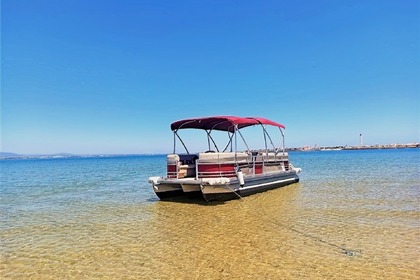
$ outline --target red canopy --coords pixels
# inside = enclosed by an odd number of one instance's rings
[[[253,125],[264,124],[275,126],[281,128],[285,128],[285,126],[281,124],[269,120],[264,118],[254,117],[246,117],[224,116],[216,116],[214,117],[196,118],[177,121],[171,124],[171,130],[185,129],[190,128],[196,129],[215,130],[228,131],[233,132],[236,124],[239,129],[249,126]]]

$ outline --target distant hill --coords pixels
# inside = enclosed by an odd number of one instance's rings
[[[76,157],[75,155],[67,153],[47,154],[41,154],[25,155],[7,152],[0,152],[0,159],[14,159],[41,158],[61,158]]]
[[[0,152],[0,158],[11,158],[22,157],[23,155],[18,154],[14,153],[4,152]]]
[[[20,154],[5,152],[0,152],[0,160],[19,159],[43,159],[66,158],[86,158],[109,157],[120,157],[141,156],[162,155],[164,154],[92,154],[80,155],[67,153],[45,154]]]

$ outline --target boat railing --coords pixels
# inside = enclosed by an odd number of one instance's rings
[[[284,152],[285,153],[263,152],[259,158],[257,155],[256,161],[260,163],[262,163],[263,168],[262,171],[263,173],[272,171],[276,171],[280,170],[287,171],[289,170],[289,166],[288,153]]]
[[[238,168],[246,175],[253,175],[271,172],[285,171],[289,170],[288,153],[276,153],[272,152],[268,153],[260,152],[255,152],[251,153],[245,152],[229,153],[199,153],[197,163],[197,178],[214,177],[235,177]]]
[[[167,155],[167,178],[171,179],[192,178],[234,177],[236,177],[236,173],[239,168],[245,175],[256,175],[270,172],[289,171],[288,153],[260,152],[255,152],[251,153],[245,152],[212,152],[210,153],[188,154],[171,154]]]
[[[198,157],[197,166],[197,178],[230,177],[236,177],[236,172],[235,168],[240,164],[244,165],[248,165],[251,160],[250,154],[243,152],[213,152],[209,153],[199,153]]]

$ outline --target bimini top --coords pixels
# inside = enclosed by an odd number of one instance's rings
[[[216,130],[234,132],[235,126],[239,129],[249,126],[256,125],[270,125],[282,128],[286,127],[283,125],[267,119],[258,117],[246,117],[224,116],[215,116],[213,117],[209,117],[188,119],[177,121],[171,124],[171,130],[173,131],[181,129],[195,129],[212,130]]]

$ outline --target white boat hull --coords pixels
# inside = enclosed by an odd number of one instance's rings
[[[267,176],[257,176],[245,178],[245,183],[242,187],[239,183],[237,179],[233,180],[228,184],[222,185],[215,185],[211,186],[203,185],[201,190],[204,198],[208,201],[223,201],[240,198],[257,193],[281,187],[298,182],[299,179],[295,172],[289,172],[286,174],[275,174]]]
[[[169,179],[153,177],[149,179],[157,196],[162,199],[173,197],[181,195],[185,195],[190,197],[201,196],[207,201],[223,201],[241,198],[241,197],[261,192],[295,183],[299,181],[296,171],[289,171],[287,172],[280,172],[269,174],[249,176],[244,178],[244,185],[241,185],[236,178],[229,178],[197,179]]]

